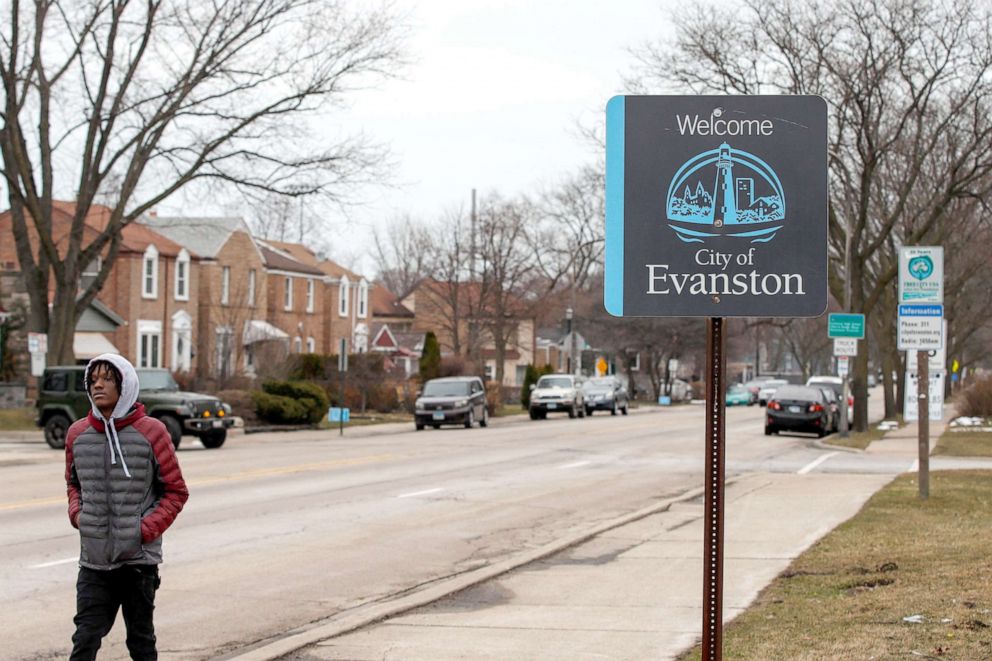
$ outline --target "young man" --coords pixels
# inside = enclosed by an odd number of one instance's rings
[[[114,625],[118,609],[122,610],[127,633],[126,643],[132,659],[157,660],[153,615],[155,592],[159,585],[158,565],[162,560],[162,535],[172,523],[189,497],[168,432],[159,420],[146,416],[143,405],[136,402],[139,390],[138,377],[131,363],[117,354],[103,354],[88,363],[83,380],[92,405],[89,415],[71,425],[66,438],[66,474],[69,521],[80,531],[81,547],[77,585],[77,610],[71,660],[95,659],[103,638]]]

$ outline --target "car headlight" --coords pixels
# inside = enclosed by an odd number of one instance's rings
[[[421,409],[424,408],[422,400],[418,399],[415,402],[415,408]]]
[[[459,400],[456,404],[456,406],[460,407],[465,406],[469,403],[467,399],[462,399],[464,400]]]

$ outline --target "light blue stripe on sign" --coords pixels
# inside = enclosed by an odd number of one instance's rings
[[[606,147],[605,206],[606,214],[605,275],[604,302],[607,312],[615,316],[623,316],[624,238],[624,151],[625,129],[625,96],[614,96],[608,102],[606,108]]]

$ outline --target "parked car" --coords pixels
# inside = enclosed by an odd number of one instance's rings
[[[728,389],[725,398],[725,406],[732,406],[739,405],[746,406],[751,405],[751,392],[742,384],[732,384]]]
[[[415,403],[415,428],[419,431],[429,424],[436,430],[443,424],[459,424],[470,429],[477,421],[480,427],[488,427],[488,410],[483,382],[480,377],[448,377],[428,380]]]
[[[606,376],[588,379],[583,386],[583,394],[585,402],[585,413],[591,416],[595,410],[609,410],[615,416],[619,410],[624,415],[628,415],[629,404],[627,391],[620,380],[612,376]]]
[[[768,403],[766,411],[765,435],[776,434],[780,431],[784,430],[816,433],[820,437],[827,435],[833,427],[832,413],[825,395],[820,387],[785,385],[778,388]]]
[[[765,406],[775,393],[780,386],[788,385],[788,381],[781,379],[770,379],[762,384],[758,394],[758,402],[760,406]]]
[[[230,406],[210,395],[181,391],[170,372],[164,369],[136,368],[139,381],[139,400],[145,407],[147,414],[162,421],[169,433],[174,446],[178,448],[183,434],[196,435],[206,448],[220,448],[225,442],[228,430],[234,423]],[[46,368],[40,381],[36,424],[44,428],[45,440],[53,449],[64,449],[68,427],[76,420],[85,416],[92,408],[84,386],[85,366],[54,366]]]
[[[529,410],[529,415],[532,420],[546,419],[548,413],[562,411],[567,412],[570,418],[585,417],[585,401],[582,386],[582,378],[574,375],[566,374],[543,375],[532,388]]]
[[[745,389],[746,387],[751,394],[751,404],[757,404],[759,401],[759,393],[762,386],[775,377],[769,376],[758,376],[744,383]]]
[[[825,387],[832,389],[835,394],[838,404],[837,413],[839,417],[839,403],[843,398],[843,382],[840,377],[825,375],[827,376],[814,375],[807,380],[806,385],[810,386]],[[848,409],[847,417],[849,429],[853,427],[853,408],[854,400],[853,396],[848,395],[847,405]]]

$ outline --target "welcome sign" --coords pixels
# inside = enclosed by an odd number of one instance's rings
[[[606,166],[606,309],[615,316],[806,317],[822,315],[827,306],[827,114],[824,99],[814,96],[616,96],[607,103]]]

